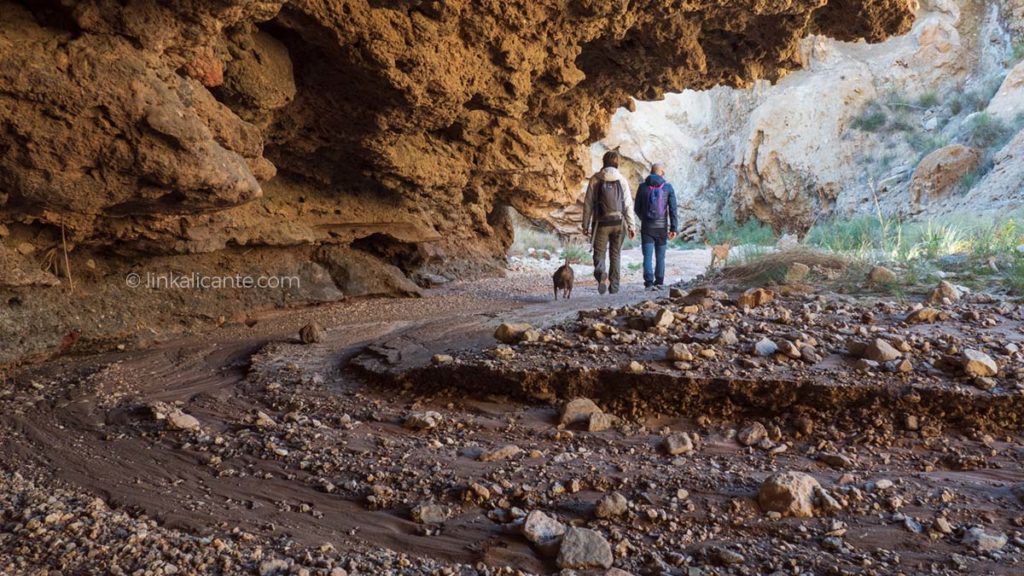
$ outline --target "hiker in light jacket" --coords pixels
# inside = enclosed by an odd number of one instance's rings
[[[655,163],[652,167],[651,173],[639,187],[634,204],[635,212],[641,223],[641,244],[643,255],[644,285],[646,290],[656,290],[664,287],[666,243],[675,238],[678,232],[677,200],[673,187],[664,178],[665,171],[663,164]]]
[[[594,271],[599,293],[603,294],[607,291],[613,294],[619,292],[620,278],[620,264],[621,248],[626,234],[632,239],[636,234],[636,225],[629,183],[618,170],[619,156],[616,151],[609,151],[604,154],[602,170],[592,176],[588,184],[584,201],[583,230],[592,238]],[[605,266],[606,254],[608,262],[607,271]]]

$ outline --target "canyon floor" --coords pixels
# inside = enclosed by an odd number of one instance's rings
[[[809,289],[737,295],[711,290],[643,291],[633,271],[622,294],[601,296],[582,273],[572,299],[552,301],[549,273],[542,265],[496,279],[437,288],[418,299],[369,299],[253,315],[255,321],[125,352],[61,358],[17,370],[0,385],[0,574],[569,574],[1020,574],[1024,567],[1024,397],[1021,381],[1024,316],[1016,303],[978,293],[916,309],[913,302],[854,298]],[[670,278],[693,278],[708,264],[706,251],[674,252]],[[313,321],[324,328],[310,344],[300,341],[299,330]],[[508,325],[506,345],[495,342],[495,328],[503,323],[529,323],[531,330]]]

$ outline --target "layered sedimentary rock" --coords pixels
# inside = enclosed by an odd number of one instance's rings
[[[799,40],[810,34],[877,41],[909,29],[913,12],[905,0],[832,0],[681,2],[658,0],[624,3],[577,0],[410,2],[321,0],[267,1],[243,0],[20,2],[0,0],[0,236],[8,251],[27,243],[18,260],[59,273],[59,267],[39,259],[60,244],[72,267],[88,256],[203,253],[235,246],[289,246],[313,243],[347,244],[410,269],[431,261],[494,257],[510,242],[507,206],[535,217],[572,202],[590,157],[586,145],[604,135],[610,112],[631,98],[658,99],[665,91],[726,85],[745,86],[760,78],[775,80],[800,63]]]

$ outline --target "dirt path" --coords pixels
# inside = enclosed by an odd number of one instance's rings
[[[736,423],[654,415],[595,433],[558,429],[556,408],[491,395],[487,384],[426,394],[365,383],[345,366],[369,346],[398,370],[426,364],[434,353],[492,347],[494,326],[507,319],[545,325],[575,316],[578,310],[635,303],[649,296],[633,283],[617,296],[597,296],[592,280],[579,283],[573,300],[551,302],[546,274],[522,273],[498,280],[449,286],[414,300],[367,300],[263,315],[254,326],[228,325],[217,331],[132,352],[62,360],[22,370],[0,392],[0,561],[0,574],[35,574],[47,567],[74,573],[246,573],[376,574],[553,572],[554,560],[537,553],[519,533],[522,513],[541,509],[565,522],[598,529],[613,546],[617,565],[637,574],[770,573],[783,568],[819,572],[837,565],[880,573],[970,570],[977,573],[1012,573],[1021,563],[1021,534],[1012,532],[1012,484],[1024,480],[1020,438],[905,437],[884,445],[862,440],[823,423],[821,434],[788,440],[791,450],[776,453],[742,447],[733,440]],[[856,511],[839,519],[767,521],[751,501],[762,478],[779,469],[810,469]],[[957,529],[975,523],[1010,536],[1002,551],[981,553],[957,544],[959,534],[928,539],[938,513]],[[667,458],[662,451],[662,429],[701,435],[700,449],[685,460]],[[594,501],[613,490],[625,494],[631,504],[622,518],[593,519]],[[986,459],[986,465],[952,469],[921,466],[943,450]],[[177,407],[199,420],[199,430],[172,431],[152,414]],[[303,346],[294,335],[313,319],[327,328],[323,342]],[[822,449],[850,454],[852,464],[845,470],[823,466],[814,454]],[[411,413],[436,412],[437,426],[416,432],[404,426]],[[479,455],[512,443],[524,452],[507,460],[481,462]],[[696,253],[677,268],[679,275],[701,272],[706,254]],[[414,509],[436,505],[440,520],[416,522]],[[894,478],[893,488],[873,492],[864,484]],[[850,532],[846,539],[822,549],[820,541]],[[124,552],[126,534],[142,548]],[[912,534],[905,526],[925,526]]]

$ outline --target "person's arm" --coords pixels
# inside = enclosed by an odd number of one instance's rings
[[[591,225],[593,216],[594,192],[594,180],[592,177],[588,182],[584,200],[583,213],[582,228],[584,233],[589,235],[592,229]]]
[[[639,218],[642,218],[642,215],[646,209],[645,204],[645,195],[642,193],[644,189],[644,185],[642,182],[638,187],[636,194],[634,198],[634,209],[633,213]]]
[[[677,198],[674,189],[670,184],[665,184],[668,188],[669,218],[670,216],[670,230],[674,233],[679,233],[678,208]]]
[[[627,192],[630,188],[628,181],[623,176],[620,180],[623,187],[623,191],[627,191],[623,195],[625,207],[624,214],[625,221],[626,219],[627,230],[631,238],[635,236],[637,227],[636,222],[636,216],[634,213],[633,197]]]

